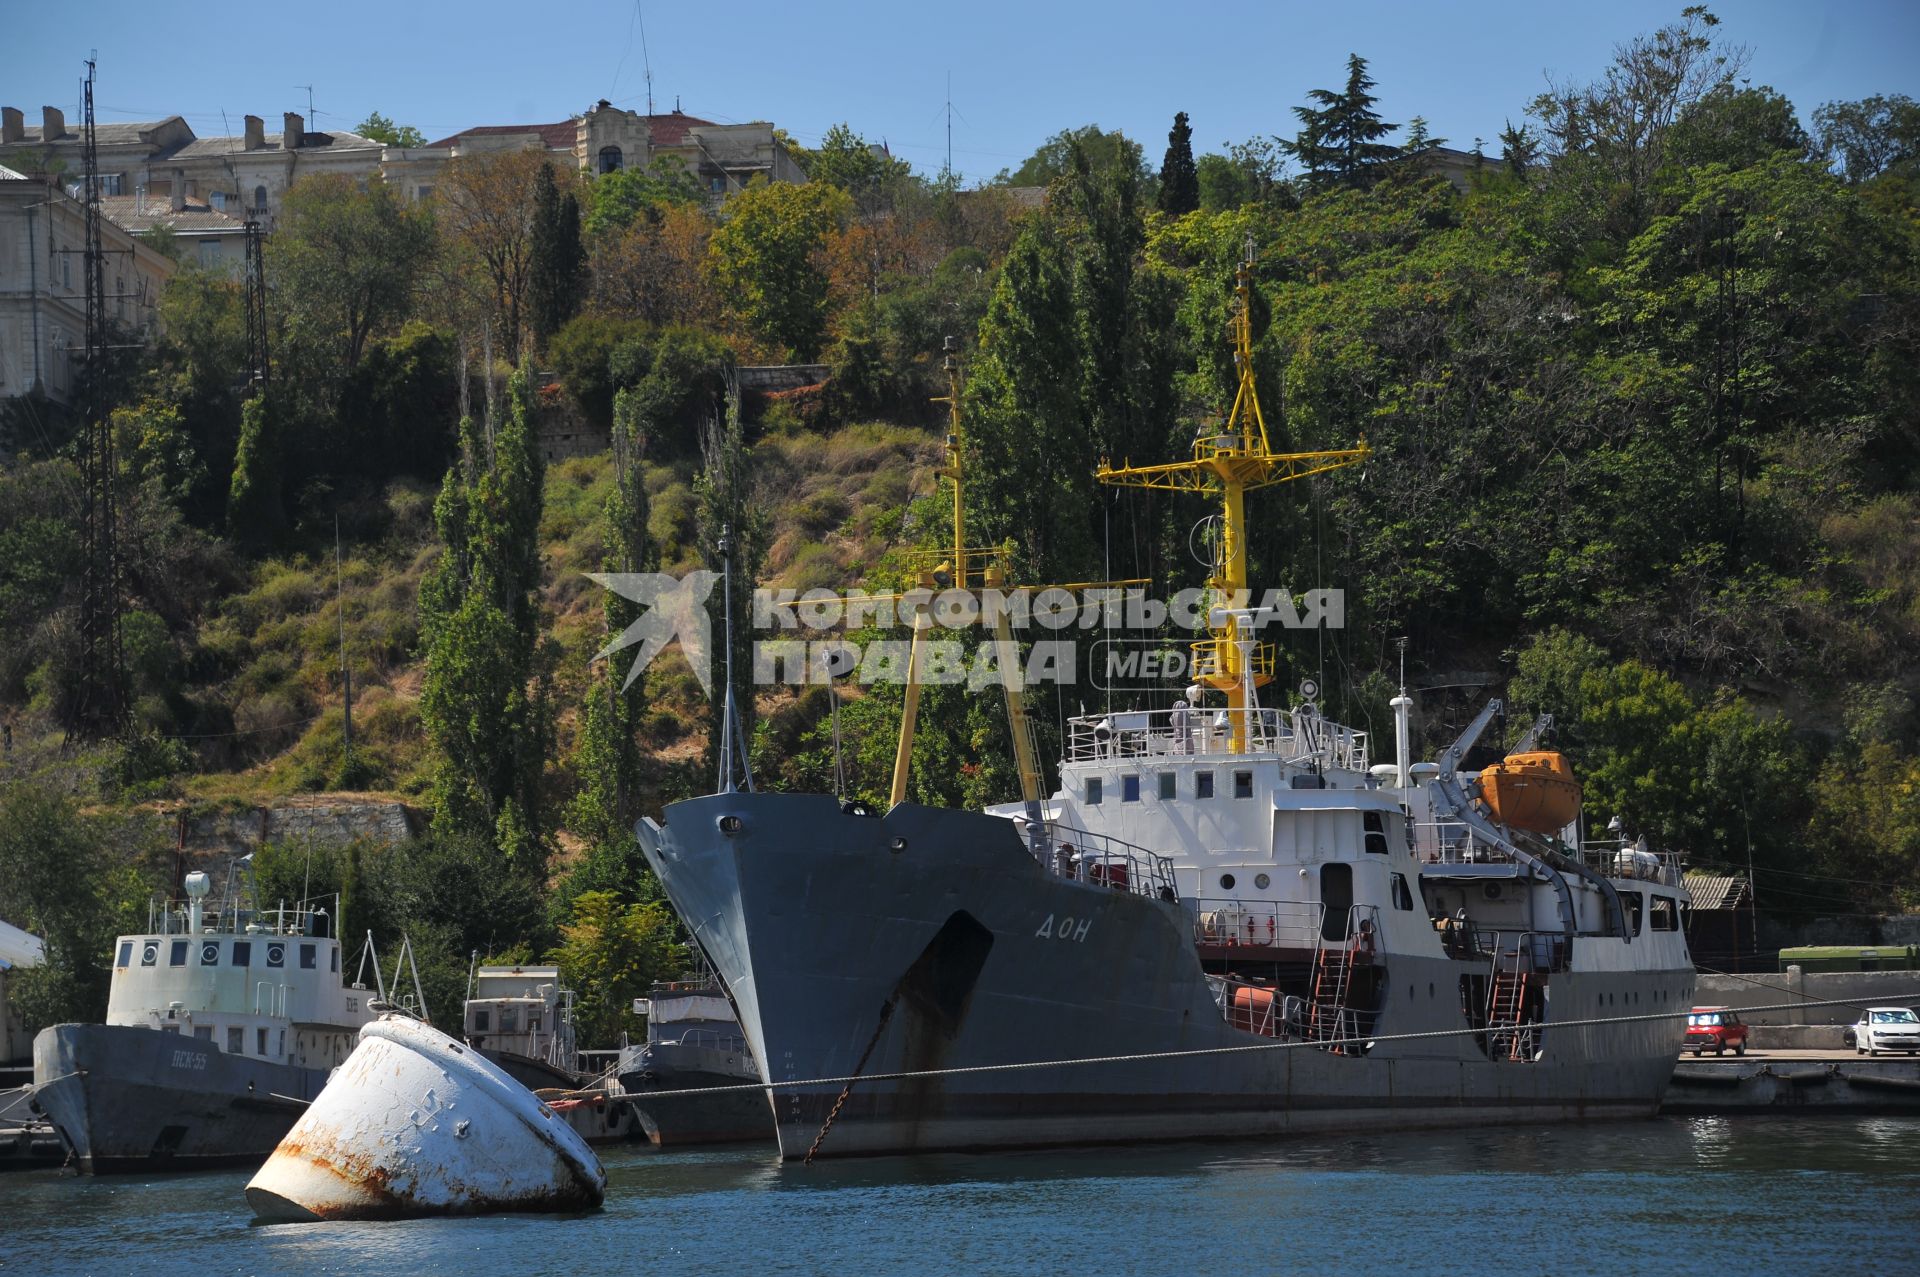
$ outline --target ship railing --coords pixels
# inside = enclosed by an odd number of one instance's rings
[[[1464,822],[1448,820],[1415,822],[1413,831],[1415,857],[1423,864],[1513,864],[1514,859],[1510,852],[1484,837]]]
[[[1588,842],[1583,849],[1584,861],[1588,867],[1610,878],[1651,882],[1676,887],[1682,885],[1682,868],[1678,856],[1672,853],[1656,851],[1620,840],[1616,841]]]
[[[678,1045],[688,1047],[703,1047],[736,1052],[745,1050],[745,1040],[742,1034],[709,1029],[687,1029],[674,1038],[661,1038],[654,1045]]]
[[[325,938],[333,936],[334,919],[338,917],[338,898],[332,895],[316,899],[334,903],[331,910],[323,903],[310,902],[263,909],[237,905],[228,898],[205,897],[201,917],[201,931],[225,934],[245,934],[251,926],[255,934]],[[147,934],[192,935],[190,899],[155,896],[148,898]]]
[[[1325,907],[1319,903],[1241,900],[1222,898],[1202,898],[1193,902],[1195,942],[1200,945],[1317,948],[1323,934]]]
[[[1536,973],[1548,973],[1566,970],[1570,956],[1565,934],[1560,932],[1544,933],[1527,930],[1493,928],[1477,924],[1469,926],[1466,940],[1473,951],[1501,963],[1518,961],[1518,970]]]
[[[1215,756],[1231,753],[1233,711],[1226,709],[1172,708],[1077,716],[1068,721],[1067,760],[1088,761]],[[1367,733],[1332,722],[1307,707],[1291,710],[1260,708],[1245,713],[1248,753],[1277,755],[1288,762],[1318,761],[1331,768],[1365,772],[1369,759]]]
[[[1263,1036],[1287,1040],[1304,1040],[1306,1036],[1307,1002],[1298,996],[1284,994],[1276,987],[1230,976],[1209,974],[1207,978],[1211,993],[1225,1020],[1233,1027]],[[1235,996],[1242,990],[1250,992],[1244,999]]]
[[[1046,854],[1041,857],[1043,869],[1060,877],[1169,901],[1179,898],[1172,859],[1106,835],[1097,834],[1056,821],[1046,825]]]

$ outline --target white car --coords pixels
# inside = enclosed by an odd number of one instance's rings
[[[1878,1055],[1881,1051],[1903,1051],[1910,1055],[1920,1053],[1920,1018],[1913,1009],[1902,1007],[1869,1007],[1852,1029],[1853,1043],[1858,1054]]]

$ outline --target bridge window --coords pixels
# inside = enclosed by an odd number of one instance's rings
[[[517,1008],[510,1006],[502,1006],[500,1010],[500,1029],[502,1033],[516,1032],[518,1028]]]
[[[1406,877],[1399,873],[1392,873],[1391,878],[1392,896],[1394,907],[1401,911],[1410,911],[1414,908],[1410,889]]]
[[[1652,929],[1658,931],[1673,931],[1678,929],[1678,920],[1674,899],[1656,894],[1651,897],[1650,908],[1650,918]]]
[[[624,160],[623,153],[620,147],[613,145],[609,145],[600,149],[598,156],[599,172],[603,174],[612,173],[622,169]]]
[[[232,965],[244,968],[250,964],[251,941],[234,941],[232,951]]]
[[[1195,774],[1195,798],[1200,799],[1212,799],[1215,795],[1215,775],[1210,771],[1200,771]]]
[[[176,967],[186,965],[189,942],[185,940],[175,940],[170,944],[169,965]]]
[[[284,966],[285,952],[285,944],[271,941],[266,947],[266,965],[270,968],[280,968]]]
[[[117,966],[128,967],[131,963],[132,942],[122,942],[118,951]]]
[[[486,1009],[476,1009],[473,1014],[473,1027],[476,1032],[485,1032],[490,1031],[490,1011]]]
[[[226,1042],[225,1051],[229,1054],[242,1054],[244,1047],[244,1030],[242,1026],[228,1026],[226,1030]]]
[[[1099,805],[1102,801],[1102,779],[1097,777],[1088,777],[1085,783],[1085,802],[1089,805]]]
[[[201,945],[200,958],[201,966],[214,966],[218,965],[220,954],[220,944],[216,941],[203,941]]]
[[[1623,891],[1619,893],[1626,918],[1629,934],[1640,935],[1643,928],[1644,899],[1640,892]]]
[[[1139,802],[1141,794],[1139,775],[1124,775],[1122,779],[1122,802]]]
[[[1384,815],[1377,811],[1363,812],[1364,848],[1367,853],[1385,855],[1390,852],[1384,829]]]
[[[1252,774],[1248,771],[1236,771],[1233,775],[1234,798],[1239,799],[1246,799],[1251,798],[1253,793]]]
[[[263,1057],[268,1056],[268,1031],[264,1026],[256,1029],[256,1055]]]
[[[1158,798],[1164,801],[1169,801],[1175,799],[1177,794],[1177,777],[1175,773],[1169,772],[1158,773]]]
[[[300,947],[300,965],[302,969],[311,970],[316,969],[317,963],[316,945],[309,943],[303,943]]]

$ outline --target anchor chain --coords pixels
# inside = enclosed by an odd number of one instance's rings
[[[804,1157],[803,1165],[811,1166],[818,1152],[840,1113],[855,1083],[859,1078],[888,1023],[899,996],[897,992],[883,1004],[875,1031],[831,1108],[827,1117]]]

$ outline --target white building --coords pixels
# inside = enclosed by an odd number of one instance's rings
[[[0,166],[0,399],[19,398],[38,390],[59,405],[71,404],[77,394],[85,343],[85,206],[58,186]],[[160,292],[177,268],[174,261],[105,216],[101,222],[107,320],[124,334],[150,340],[156,329]]]

